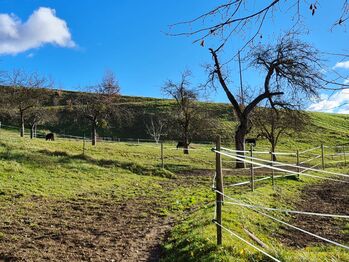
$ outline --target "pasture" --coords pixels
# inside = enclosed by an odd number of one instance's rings
[[[164,169],[161,168],[160,144],[121,142],[117,143],[99,142],[95,148],[86,142],[84,155],[81,140],[58,139],[47,142],[41,139],[20,138],[15,131],[2,129],[0,135],[0,260],[8,261],[25,260],[34,261],[38,260],[141,261],[161,260],[166,261],[269,261],[266,256],[225,232],[223,234],[223,246],[216,247],[216,227],[213,221],[215,209],[215,193],[212,188],[215,165],[215,154],[211,151],[212,145],[194,144],[189,155],[183,155],[182,150],[176,150],[174,143],[164,143]],[[249,172],[232,170],[233,159],[223,156],[225,194],[245,202],[271,207],[348,215],[348,187],[336,182],[303,176],[298,180],[290,178],[278,178],[274,190],[270,180],[257,182],[255,191],[251,192],[248,184],[240,187],[231,187],[227,185],[249,180]],[[266,251],[282,261],[349,261],[349,254],[347,250],[315,239],[280,224],[242,206],[223,204],[223,223],[232,230],[252,242],[247,231],[257,237],[263,244]],[[273,216],[343,244],[349,245],[349,220],[338,218],[307,217],[303,215],[285,214],[272,212]],[[297,148],[305,150],[313,146],[305,141],[298,143],[282,141],[280,151],[293,151]],[[329,156],[327,170],[348,174],[348,166],[331,162]],[[295,163],[294,157],[280,157],[280,161]],[[267,145],[264,140],[255,150],[265,150]],[[267,175],[268,171],[256,171],[256,177]],[[313,164],[318,164],[321,159],[315,159]],[[267,156],[260,156],[266,159],[271,159]],[[328,140],[333,145],[337,142]]]

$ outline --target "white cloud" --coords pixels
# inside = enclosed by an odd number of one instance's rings
[[[308,107],[308,110],[312,111],[327,112],[332,113],[349,114],[349,92],[348,88],[343,90],[339,91],[331,96],[323,94],[321,95],[320,100],[312,104]]]
[[[41,7],[33,12],[26,22],[23,22],[13,14],[0,14],[0,54],[17,54],[31,49],[40,47],[46,44],[53,44],[62,47],[75,47],[75,43],[72,39],[69,29],[66,22],[56,16],[55,10],[50,8]]]
[[[349,79],[345,79],[343,83],[343,84],[348,85],[349,85]]]
[[[341,62],[337,62],[335,66],[333,67],[334,69],[338,68],[349,69],[349,61],[345,61]]]

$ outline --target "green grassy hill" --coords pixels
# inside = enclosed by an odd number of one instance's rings
[[[120,119],[111,122],[109,128],[99,128],[98,133],[101,136],[111,136],[121,138],[145,139],[150,138],[146,131],[146,124],[145,115],[155,113],[167,112],[174,107],[174,100],[143,97],[121,96],[119,106],[132,114]],[[290,138],[284,139],[280,142],[280,146],[285,145],[294,149],[302,144],[307,144],[318,145],[322,143],[331,144],[343,144],[348,143],[349,133],[349,115],[344,115],[317,113],[309,113],[310,117],[310,122],[305,131]],[[39,129],[48,130],[62,134],[67,134],[81,136],[85,135],[89,137],[90,131],[88,123],[82,119],[76,119],[73,113],[65,108],[78,98],[91,95],[91,93],[70,91],[46,90],[41,91],[47,93],[44,105],[52,115],[52,120],[39,126]],[[236,124],[234,114],[230,105],[222,103],[217,103],[199,102],[198,104],[202,111],[209,112],[209,114],[219,119],[216,133],[206,134],[194,139],[198,141],[209,141],[213,140],[216,134],[222,135],[224,141],[232,143]],[[0,121],[6,125],[18,126],[18,120],[15,115],[9,115],[0,110]],[[6,92],[8,92],[8,88],[0,87],[0,94]],[[253,137],[256,135],[253,130],[249,137]],[[167,139],[175,139],[174,137],[168,136]]]
[[[170,99],[162,99],[146,97],[125,96],[121,96],[117,105],[121,112],[127,112],[111,120],[107,128],[98,128],[98,135],[105,136],[123,138],[141,138],[143,139],[150,138],[146,131],[146,126],[149,114],[166,113],[175,108],[175,102]],[[43,105],[48,114],[52,116],[50,121],[40,125],[39,129],[49,130],[57,133],[75,135],[77,136],[90,135],[90,128],[87,120],[77,116],[69,109],[71,105],[74,105],[75,101],[86,96],[92,96],[92,93],[70,91],[48,90],[43,89],[44,96]],[[231,139],[231,126],[233,126],[234,115],[230,106],[223,103],[215,103],[197,102],[201,111],[220,119],[219,124],[219,128],[227,139]],[[3,124],[8,125],[16,126],[19,120],[15,113],[9,114],[3,108],[0,112],[0,120]],[[5,87],[0,87],[0,94],[4,97],[11,88]],[[215,136],[208,137],[206,136],[195,137],[195,140],[207,140]],[[170,134],[167,139],[174,139]]]

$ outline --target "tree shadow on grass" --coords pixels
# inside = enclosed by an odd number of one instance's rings
[[[5,151],[0,153],[0,159],[11,161],[15,161],[19,163],[32,165],[39,166],[43,166],[54,165],[58,163],[62,163],[66,164],[71,162],[74,160],[80,160],[90,164],[96,165],[101,167],[110,168],[116,167],[127,170],[133,173],[138,175],[149,176],[155,176],[169,178],[175,178],[176,176],[171,171],[158,167],[146,166],[133,162],[125,162],[116,160],[106,159],[97,159],[87,155],[82,154],[74,155],[69,153],[65,151],[52,151],[45,149],[23,153],[14,152],[8,145],[0,142],[0,146],[5,147]]]
[[[157,176],[162,177],[173,178],[176,176],[171,172],[161,168],[144,166],[133,162],[124,162],[116,160],[106,159],[97,159],[92,157],[85,154],[72,155],[64,151],[58,151],[40,150],[39,153],[50,156],[55,156],[62,157],[60,162],[66,162],[74,160],[80,160],[98,166],[107,168],[111,168],[115,167],[127,170],[133,173],[138,175],[151,176]]]
[[[193,170],[192,169],[189,165],[183,164],[165,164],[164,167],[168,170],[175,173],[189,172]]]
[[[164,248],[164,253],[163,258],[159,261],[166,262],[174,261],[183,262],[209,261],[221,261],[217,258],[219,252],[219,248],[213,243],[201,237],[191,237],[189,238],[185,238],[178,241],[171,241],[166,244]]]

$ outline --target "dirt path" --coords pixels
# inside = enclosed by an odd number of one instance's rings
[[[334,214],[340,214],[349,215],[349,188],[347,184],[335,182],[327,183],[309,186],[304,189],[302,196],[296,208],[298,210]],[[341,243],[349,243],[349,233],[343,233],[347,220],[322,217],[315,216],[295,215],[291,222],[294,225],[334,241]],[[283,243],[293,247],[305,247],[325,242],[306,234],[287,228],[283,228],[286,230],[281,234],[276,234],[276,237],[280,238]]]
[[[13,199],[12,205],[0,208],[0,261],[157,261],[161,252],[160,246],[171,226],[171,221],[167,218],[162,217],[159,211],[160,206],[155,199],[134,199],[121,204],[110,201],[95,201],[87,200],[65,201],[54,201],[35,197],[26,200],[19,198]]]

